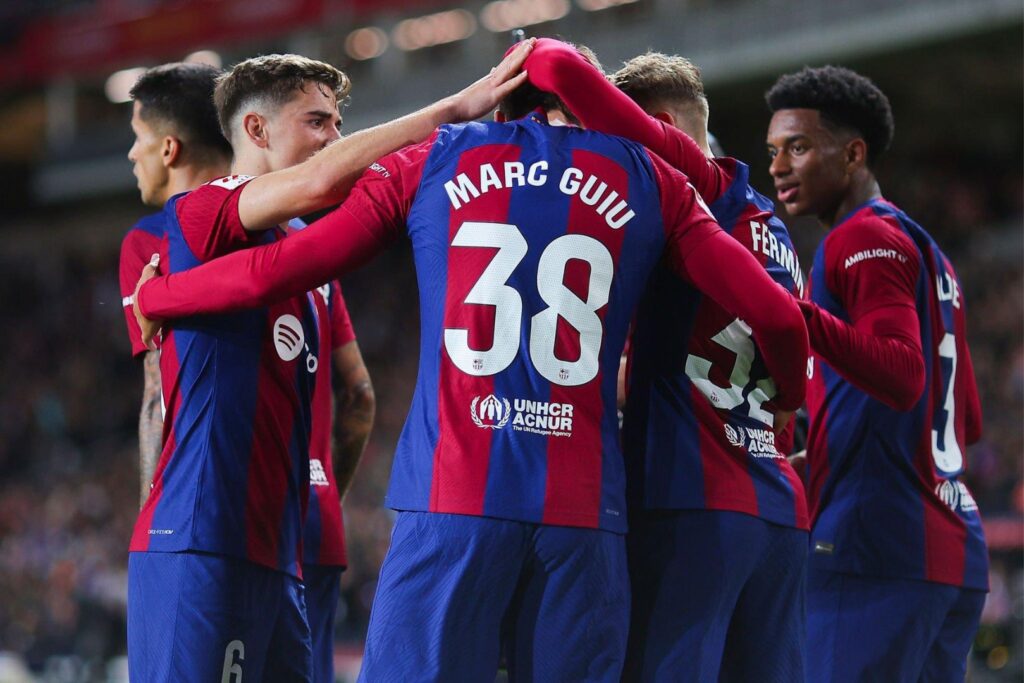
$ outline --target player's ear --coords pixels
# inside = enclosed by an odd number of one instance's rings
[[[663,110],[653,112],[652,117],[663,122],[672,127],[676,127],[676,123],[675,118],[671,112]]]
[[[846,163],[848,171],[852,172],[858,168],[867,165],[867,143],[861,138],[854,138],[847,143],[845,147]]]
[[[173,136],[165,136],[162,141],[161,156],[161,161],[165,167],[171,167],[180,159],[182,152],[182,144],[181,140]]]
[[[242,125],[246,136],[255,144],[261,148],[265,148],[269,143],[269,132],[266,125],[266,120],[261,116],[254,112],[249,112],[243,118]]]
[[[507,122],[507,117],[500,109],[496,109],[493,116],[495,122],[503,123]]]

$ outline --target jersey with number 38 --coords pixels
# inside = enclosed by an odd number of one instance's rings
[[[923,395],[909,411],[897,411],[853,386],[817,355],[813,360],[807,398],[811,421],[808,459],[810,470],[809,499],[813,509],[812,560],[819,567],[850,573],[916,579],[978,589],[987,589],[987,551],[977,506],[966,485],[959,478],[966,468],[966,446],[980,438],[980,406],[966,337],[964,294],[951,264],[930,236],[899,209],[881,198],[865,204],[835,226],[818,249],[811,275],[811,297],[817,305],[847,322],[891,302],[886,294],[894,288],[913,289],[927,376]]]
[[[395,153],[372,166],[343,206],[356,217],[370,215],[395,232],[406,231],[412,243],[420,291],[421,327],[419,375],[409,416],[397,447],[386,504],[395,509],[479,515],[538,523],[626,531],[625,487],[616,413],[616,374],[628,326],[647,278],[666,248],[681,261],[694,245],[721,230],[699,203],[686,178],[633,142],[574,128],[554,127],[532,117],[515,123],[444,126],[427,142]]]

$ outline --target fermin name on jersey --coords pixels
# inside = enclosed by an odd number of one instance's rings
[[[508,426],[515,430],[547,436],[572,436],[574,405],[566,403],[536,401],[517,398],[511,402],[507,399],[497,397],[492,394],[485,397],[476,396],[470,404],[470,414],[474,424],[483,429],[502,429]]]
[[[752,251],[762,253],[772,259],[788,271],[795,283],[800,296],[804,297],[804,282],[797,255],[786,244],[782,242],[773,234],[765,223],[751,220],[750,223]]]
[[[541,187],[548,182],[548,161],[540,160],[527,167],[520,161],[507,161],[498,169],[491,163],[482,163],[472,177],[466,172],[459,173],[454,179],[446,182],[444,187],[453,208],[457,210],[470,201],[492,190],[526,186]],[[610,228],[619,230],[636,215],[623,198],[595,175],[588,175],[574,167],[568,167],[561,175],[558,186],[559,190],[567,196],[578,196],[585,205],[592,207],[597,214],[602,217]]]

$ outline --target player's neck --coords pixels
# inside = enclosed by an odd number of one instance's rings
[[[264,155],[252,153],[249,149],[237,150],[231,166],[231,173],[237,175],[260,176],[275,170],[268,161]]]
[[[175,195],[192,190],[205,183],[228,174],[229,166],[225,163],[198,166],[192,165],[185,167],[172,169],[169,176],[164,201]]]
[[[872,200],[882,196],[879,185],[873,174],[867,173],[862,177],[855,178],[848,193],[832,213],[827,216],[819,216],[819,220],[825,228],[830,229],[834,227],[837,222],[847,216],[858,207]]]

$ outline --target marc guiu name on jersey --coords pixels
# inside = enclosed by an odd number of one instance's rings
[[[481,164],[473,178],[465,172],[460,173],[452,180],[445,182],[444,187],[452,206],[455,210],[493,189],[500,189],[529,186],[539,187],[548,183],[548,160],[538,160],[528,167],[520,161],[508,161],[498,165],[500,170],[490,163]],[[578,195],[583,204],[593,207],[598,215],[603,217],[607,225],[613,229],[619,229],[636,216],[634,212],[615,190],[610,190],[607,184],[595,175],[588,175],[577,168],[570,166],[562,173],[558,182],[559,191],[568,196]]]

